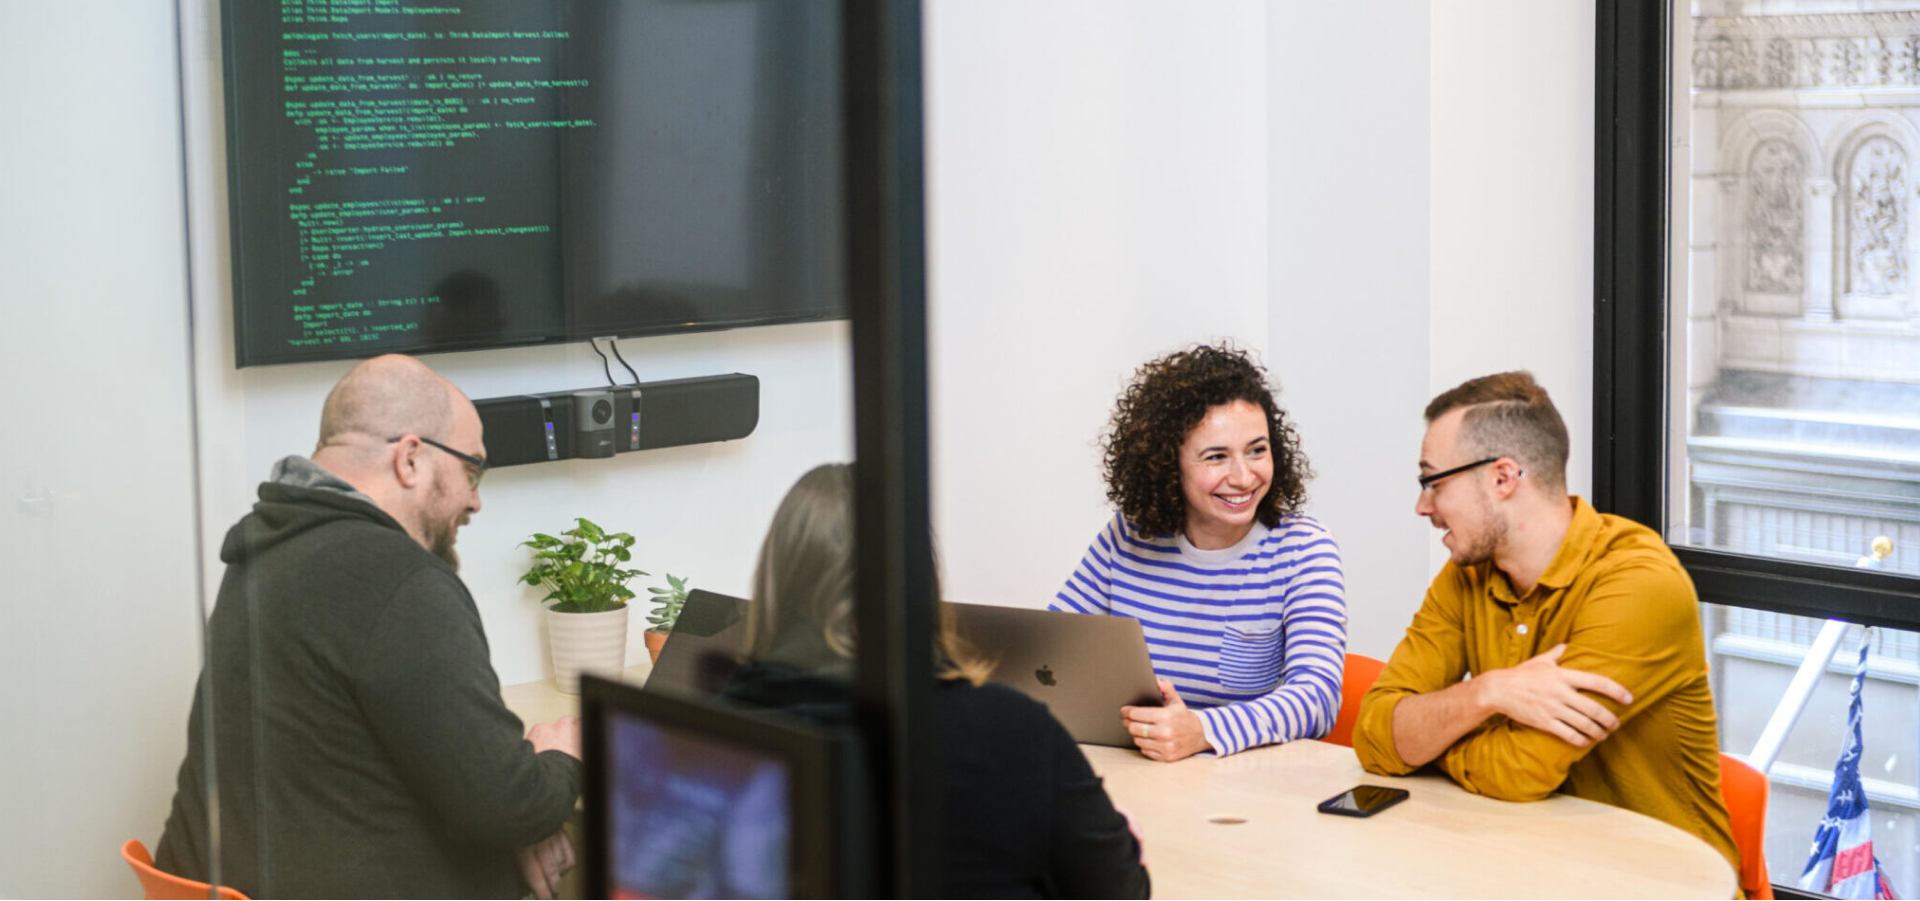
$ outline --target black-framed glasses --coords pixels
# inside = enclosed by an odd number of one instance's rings
[[[429,438],[415,435],[421,442],[447,453],[471,467],[468,471],[470,486],[476,489],[489,468],[489,464],[484,460],[465,453]],[[388,444],[399,443],[406,435],[387,439]]]
[[[1440,472],[1419,477],[1418,480],[1420,488],[1423,493],[1431,489],[1434,484],[1449,477],[1500,460],[1500,456],[1493,456]]]

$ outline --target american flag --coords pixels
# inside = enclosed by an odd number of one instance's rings
[[[1873,851],[1871,819],[1857,765],[1863,753],[1862,730],[1862,692],[1872,631],[1869,627],[1863,636],[1858,663],[1851,683],[1847,741],[1836,767],[1827,812],[1816,832],[1808,861],[1799,880],[1800,888],[1848,899],[1893,899],[1898,897]]]

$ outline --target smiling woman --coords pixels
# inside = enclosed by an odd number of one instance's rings
[[[1141,751],[1152,759],[1175,760],[1210,750],[1224,755],[1260,745],[1325,735],[1337,717],[1345,644],[1344,584],[1338,549],[1327,530],[1302,511],[1310,470],[1289,420],[1275,401],[1263,369],[1241,350],[1201,345],[1142,365],[1118,403],[1104,443],[1107,491],[1118,512],[1099,534],[1052,604],[1055,610],[1134,617],[1141,622],[1166,703],[1160,707],[1126,707],[1120,712]]]
[[[1180,448],[1179,461],[1181,490],[1186,509],[1183,534],[1199,548],[1215,550],[1233,546],[1251,530],[1259,503],[1268,497],[1273,474],[1268,423],[1261,408],[1245,400],[1235,400],[1209,408],[1199,425],[1194,427]]]

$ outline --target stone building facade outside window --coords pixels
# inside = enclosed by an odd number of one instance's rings
[[[1672,198],[1672,220],[1685,238],[1674,301],[1685,313],[1672,324],[1673,371],[1686,379],[1671,412],[1674,444],[1669,542],[1832,566],[1864,565],[1920,575],[1920,298],[1916,298],[1920,179],[1911,168],[1920,151],[1920,2],[1876,0],[1697,0],[1675,3],[1676,79],[1689,87],[1687,108],[1675,112],[1676,152],[1687,161],[1686,190]],[[1920,634],[1880,628],[1873,634],[1866,700],[1867,756],[1862,773],[1874,808],[1876,849],[1900,888],[1920,881]],[[1705,611],[1725,750],[1738,756],[1751,749],[1820,624],[1819,620],[1729,606]],[[1767,852],[1776,882],[1794,882],[1823,809],[1845,717],[1847,677],[1830,671],[1774,768]],[[1859,648],[1855,629],[1837,656],[1843,668]],[[1887,538],[1892,552],[1876,555],[1877,538]]]

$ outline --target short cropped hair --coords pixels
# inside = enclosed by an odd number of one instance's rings
[[[1465,408],[1458,440],[1461,449],[1474,459],[1503,455],[1515,459],[1544,486],[1565,491],[1565,468],[1569,454],[1569,435],[1563,420],[1544,389],[1528,371],[1521,370],[1485,376],[1465,382],[1431,400],[1424,413],[1428,425],[1454,410]]]
[[[396,355],[386,355],[361,362],[336,384],[324,402],[317,449],[333,443],[345,434],[358,433],[381,439],[395,438],[409,433],[443,441],[449,439],[454,417],[454,388],[443,378],[413,358]]]
[[[1107,496],[1131,527],[1148,535],[1178,535],[1186,524],[1186,506],[1181,487],[1180,448],[1211,408],[1243,400],[1261,409],[1266,419],[1274,470],[1270,487],[1256,510],[1257,521],[1270,528],[1305,507],[1307,483],[1313,475],[1297,434],[1276,401],[1264,369],[1246,352],[1231,346],[1199,345],[1152,360],[1140,367],[1118,401],[1102,443]]]

